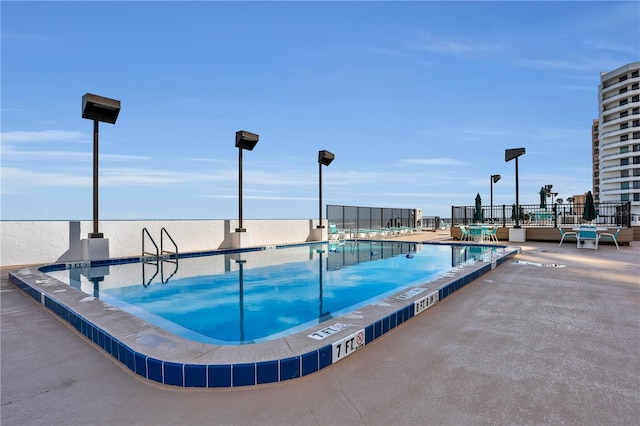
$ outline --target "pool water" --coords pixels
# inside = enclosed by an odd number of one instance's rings
[[[114,306],[183,337],[200,342],[218,344],[243,344],[260,342],[295,333],[335,317],[344,315],[413,285],[422,285],[466,263],[485,258],[498,248],[482,246],[439,245],[396,242],[347,241],[339,244],[315,244],[254,251],[229,253],[180,259],[176,262],[161,262],[133,263],[47,272],[52,276]]]

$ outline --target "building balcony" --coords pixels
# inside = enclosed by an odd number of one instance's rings
[[[605,107],[604,106],[600,114],[600,119],[602,120],[604,116],[610,115],[625,111],[625,110],[629,110],[631,115],[631,110],[635,107],[640,106],[640,101],[636,102],[629,101],[627,104],[621,105],[614,103],[613,105],[609,104]],[[602,124],[602,121],[599,122]]]
[[[601,165],[600,169],[604,172],[602,173],[601,174],[601,179],[605,179],[607,173],[619,171],[624,170],[628,170],[634,166],[633,164],[623,165],[603,165],[601,161]]]
[[[611,79],[604,82],[602,86],[602,92],[605,93],[612,90],[618,90],[623,87],[627,85],[631,86],[634,83],[640,81],[640,77],[630,77],[623,81],[619,82],[619,76]]]
[[[602,155],[614,155],[609,151],[613,150],[617,150],[621,147],[629,146],[636,143],[640,143],[640,139],[632,139],[630,138],[624,141],[617,139],[613,141],[604,143],[600,146],[599,150]]]
[[[606,174],[600,177],[601,189],[610,187],[611,185],[615,185],[616,189],[620,187],[620,183],[625,182],[629,182],[631,186],[634,179],[634,176],[620,177],[619,173],[615,174]]]
[[[628,152],[622,153],[618,152],[606,154],[601,155],[599,158],[600,163],[604,165],[607,162],[618,160],[621,158],[628,158],[633,155],[630,151]]]
[[[600,133],[601,137],[604,137],[609,138],[627,134],[632,133],[635,128],[637,132],[638,127],[632,127],[630,126],[624,129],[614,129]]]

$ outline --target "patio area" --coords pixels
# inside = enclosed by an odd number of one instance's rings
[[[248,425],[429,424],[635,424],[640,414],[640,244],[633,241],[617,250],[614,245],[603,245],[597,252],[577,249],[575,243],[558,246],[559,236],[552,242],[521,242],[522,254],[438,303],[423,314],[367,346],[354,355],[318,373],[288,383],[222,390],[184,389],[158,385],[135,376],[7,281],[7,267],[2,270],[1,322],[1,417],[3,425],[52,424]],[[402,240],[452,241],[448,230],[404,236]]]

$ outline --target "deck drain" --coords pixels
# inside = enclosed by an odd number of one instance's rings
[[[526,265],[530,265],[540,267],[551,267],[562,268],[566,266],[567,265],[553,264],[545,264],[533,262],[525,261],[514,261],[514,263],[519,264]]]

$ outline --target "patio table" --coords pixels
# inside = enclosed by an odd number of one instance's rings
[[[584,226],[576,227],[572,228],[572,230],[577,232],[584,231],[595,231],[597,235],[600,232],[604,232],[608,231],[608,228],[604,227],[590,226],[586,226],[582,225]],[[585,248],[596,249],[597,245],[595,243],[580,245],[580,238],[576,238],[577,248]],[[581,241],[584,243],[584,240]]]

